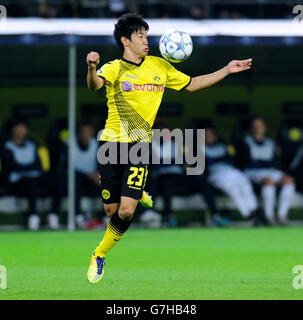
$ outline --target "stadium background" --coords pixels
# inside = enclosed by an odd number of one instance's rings
[[[272,227],[247,228],[248,223],[227,228],[208,228],[193,226],[192,222],[200,222],[205,211],[189,209],[190,200],[176,213],[182,228],[141,229],[131,227],[123,240],[107,257],[106,275],[99,286],[89,286],[85,278],[91,252],[102,237],[103,230],[86,230],[66,232],[66,214],[61,220],[63,230],[34,232],[23,231],[21,226],[23,211],[14,211],[10,206],[0,171],[0,265],[7,268],[7,290],[0,289],[0,300],[13,299],[219,299],[302,299],[302,290],[295,290],[292,285],[294,276],[292,272],[295,265],[302,265],[302,195],[298,192],[289,218],[297,223],[289,227]],[[255,114],[263,115],[268,123],[269,135],[278,141],[283,137],[284,152],[289,146],[290,153],[282,152],[282,167],[286,168],[294,152],[302,142],[303,101],[302,94],[303,73],[302,60],[302,36],[287,35],[288,29],[280,36],[193,36],[194,48],[192,56],[177,68],[192,76],[215,71],[232,59],[253,58],[253,67],[251,71],[229,77],[213,87],[194,94],[173,92],[167,89],[158,115],[165,118],[171,128],[191,128],[208,119],[214,120],[220,134],[231,144],[242,120]],[[49,138],[56,131],[62,139],[67,139],[69,55],[69,44],[76,40],[65,35],[44,36],[37,34],[6,35],[2,33],[0,20],[0,144],[8,137],[7,121],[15,117],[25,116],[29,119],[30,136],[40,144],[45,170],[49,169]],[[57,18],[90,18],[101,19],[118,17],[126,10],[142,13],[151,25],[154,18],[166,21],[171,18],[180,23],[184,20],[207,22],[208,18],[229,23],[246,20],[258,22],[267,21],[291,22],[294,16],[291,11],[298,1],[262,0],[192,0],[188,1],[138,0],[43,0],[39,1],[3,0],[0,4],[6,6],[9,18],[42,18],[44,22]],[[106,116],[104,89],[97,95],[86,88],[86,54],[92,50],[100,52],[102,62],[121,55],[110,36],[103,36],[100,30],[100,36],[83,42],[79,40],[76,45],[76,121],[90,119],[99,129],[104,123]],[[151,54],[159,56],[157,37],[150,37]],[[233,220],[243,220],[235,210],[231,210]],[[292,126],[283,126],[290,120],[296,123]],[[0,283],[3,284],[3,274],[0,273]],[[102,201],[100,196],[98,202],[101,209]]]
[[[301,119],[303,112],[302,89],[303,70],[300,60],[303,48],[301,38],[297,37],[226,37],[222,36],[208,37],[193,36],[194,50],[191,58],[176,67],[182,71],[192,76],[209,73],[223,66],[232,59],[253,58],[253,68],[250,72],[231,76],[215,86],[194,94],[185,93],[180,94],[167,89],[158,115],[166,119],[171,128],[191,128],[208,119],[213,120],[220,134],[231,144],[242,119],[257,114],[263,116],[268,122],[268,132],[271,137],[279,140],[285,122],[291,118]],[[6,123],[8,119],[21,116],[29,119],[30,135],[43,148],[44,168],[49,170],[48,139],[55,125],[68,118],[68,75],[69,51],[68,42],[57,37],[33,38],[29,35],[21,36],[7,35],[1,37],[0,45],[1,95],[0,125],[2,142],[7,138]],[[57,1],[43,1],[39,4],[30,1],[26,6],[19,1],[2,1],[8,11],[8,17],[21,18],[34,16],[45,18],[113,18],[130,9],[136,10],[148,18],[181,19],[205,20],[209,18],[230,21],[245,19],[293,19],[292,8],[296,3],[289,0],[286,5],[283,1],[190,1],[185,5],[179,2],[148,1]],[[97,94],[90,93],[86,86],[86,69],[85,56],[90,51],[100,52],[103,63],[121,55],[111,36],[103,36],[98,37],[76,40],[76,118],[78,122],[84,119],[93,121],[98,131],[103,125],[107,115],[104,90]],[[18,223],[21,214],[0,215],[0,221],[3,225]],[[159,37],[150,37],[150,54],[159,56],[158,43]],[[292,143],[298,145],[301,140],[301,129],[297,123],[299,134]],[[282,158],[282,167],[286,170],[290,159],[286,154],[286,160]],[[300,219],[300,209],[290,212]],[[2,195],[5,196],[5,186],[2,186]],[[189,220],[193,217],[188,213]],[[290,142],[284,139],[284,144]]]

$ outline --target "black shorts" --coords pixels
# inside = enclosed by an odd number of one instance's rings
[[[121,196],[126,196],[138,200],[142,198],[143,190],[144,189],[148,173],[148,163],[143,163],[135,164],[129,163],[125,164],[121,164],[119,160],[120,158],[120,143],[110,142],[117,145],[117,164],[108,163],[104,164],[99,163],[100,181],[101,193],[104,203],[108,204],[115,203],[119,203]],[[99,147],[106,143],[103,141],[99,141]],[[128,151],[132,144],[123,143],[128,146]],[[98,155],[98,161],[99,159],[99,153]]]

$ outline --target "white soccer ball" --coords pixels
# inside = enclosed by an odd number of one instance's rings
[[[170,29],[165,32],[160,39],[159,44],[159,49],[162,56],[167,60],[174,63],[179,63],[184,61],[191,55],[193,48],[193,44],[190,35],[183,31],[174,29]]]

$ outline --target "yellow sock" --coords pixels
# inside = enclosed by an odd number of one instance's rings
[[[108,223],[107,229],[103,238],[98,247],[96,248],[95,253],[95,257],[99,256],[99,257],[103,258],[112,248],[123,236],[123,235],[128,228],[131,223],[131,221],[125,221],[121,219],[118,215],[118,213],[115,213]]]

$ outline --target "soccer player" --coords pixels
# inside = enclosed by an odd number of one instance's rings
[[[193,78],[177,70],[167,61],[158,57],[148,56],[149,48],[147,36],[149,26],[139,15],[128,13],[119,18],[115,26],[114,35],[116,42],[122,52],[122,58],[111,61],[103,65],[101,69],[97,70],[100,60],[99,53],[90,51],[86,59],[88,66],[87,80],[88,88],[94,91],[100,90],[105,85],[108,110],[108,118],[104,129],[100,137],[100,147],[107,143],[114,145],[126,144],[131,147],[139,141],[147,143],[151,142],[153,123],[162,99],[165,87],[179,91],[186,90],[190,92],[194,92],[211,86],[232,73],[240,72],[251,68],[252,59],[242,60],[233,60],[220,70],[210,74],[198,76]],[[110,218],[106,231],[102,240],[91,256],[91,263],[87,274],[89,282],[98,283],[104,275],[104,260],[106,255],[123,236],[131,224],[134,212],[139,201],[147,206],[151,206],[151,200],[143,190],[148,172],[147,165],[130,163],[126,165],[121,163],[115,164],[108,163],[100,166],[101,186],[105,212]],[[133,131],[147,132],[139,139]],[[118,146],[118,160],[120,155]]]

